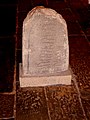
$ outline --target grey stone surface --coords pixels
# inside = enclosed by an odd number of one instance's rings
[[[20,67],[19,65],[20,69],[19,73],[20,79],[19,77],[20,83],[20,87],[30,87],[45,86],[58,85],[58,84],[61,85],[71,85],[71,81],[72,77],[71,73],[72,73],[71,69],[69,69],[66,71],[62,72],[57,76],[46,76],[42,77],[44,76],[40,77],[41,76],[37,77],[32,77],[28,75],[30,74],[25,75],[21,72],[24,72],[22,71],[22,67],[20,63]]]
[[[68,39],[67,26],[65,21],[60,14],[59,14],[55,11],[51,9],[42,7],[37,7],[33,9],[29,12],[23,23],[23,27],[22,48],[22,63],[23,75],[27,75],[36,77],[43,76],[54,76],[58,75],[62,72],[68,70],[69,62],[69,50]]]

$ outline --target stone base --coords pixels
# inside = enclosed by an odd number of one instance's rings
[[[19,73],[20,71],[19,76],[20,74],[19,78],[20,82],[20,87],[35,87],[44,86],[59,85],[59,84],[64,85],[71,85],[71,77],[72,79],[71,70],[70,69],[66,71],[62,72],[61,73],[59,76],[50,76],[42,77],[38,77],[24,76],[22,73],[22,68],[20,63],[20,68]]]

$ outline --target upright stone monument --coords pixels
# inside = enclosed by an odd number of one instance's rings
[[[36,7],[29,12],[23,23],[22,45],[22,64],[20,64],[20,77],[19,75],[20,83],[20,87],[39,86],[53,85],[60,84],[64,84],[68,85],[71,84],[71,74],[69,68],[69,50],[68,39],[67,26],[65,21],[61,15],[59,14],[54,10],[47,8],[45,8],[41,6],[42,7]]]

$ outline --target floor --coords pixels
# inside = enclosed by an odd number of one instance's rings
[[[75,10],[69,6],[70,5],[64,2],[57,1],[56,3],[52,2],[52,4],[49,4],[49,7],[53,8],[63,16],[67,23],[69,40],[70,56],[70,65],[73,72],[72,82],[70,86],[61,85],[53,86],[42,87],[30,88],[20,88],[19,83],[18,81],[17,84],[17,95],[16,100],[17,98],[16,107],[16,116],[17,120],[90,120],[90,62],[89,64],[90,58],[90,31],[90,27],[89,22],[87,28],[84,24],[85,20],[82,21],[79,11],[84,12],[82,8]],[[28,9],[30,9],[30,6],[24,4],[24,7],[18,7],[18,26],[19,34],[21,33],[20,26],[27,13]],[[18,35],[19,40],[20,40],[17,45],[18,56],[18,61],[21,62],[21,55],[20,57],[21,51],[21,37],[22,36]],[[86,12],[90,12],[89,10]]]

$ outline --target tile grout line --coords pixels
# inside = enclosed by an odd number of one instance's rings
[[[11,91],[13,92],[1,92],[0,95],[14,95],[15,93],[15,91]]]
[[[16,66],[15,64],[14,73],[14,89],[15,93],[14,98],[14,110],[13,113],[14,111],[14,116],[15,118],[14,119],[16,120]]]
[[[77,91],[80,104],[85,118],[85,120],[88,120],[86,116],[86,115],[82,102],[81,98],[81,94],[76,80],[76,76],[74,75],[73,79],[72,79],[75,85]]]
[[[50,111],[48,105],[49,107],[48,103],[48,99],[46,89],[44,86],[44,91],[46,100],[48,113],[49,120],[51,120],[51,118]]]
[[[0,118],[0,120],[9,120],[14,118],[14,116],[12,117],[7,117],[9,118],[6,117]]]
[[[17,27],[18,23],[18,12],[17,14],[18,9],[18,5],[17,4],[16,13],[16,30],[15,43],[15,61],[14,74],[14,88],[15,92],[14,99],[14,109],[13,113],[14,111],[14,116],[15,118],[14,119],[16,120],[16,73],[17,69],[16,71],[17,61],[17,50],[16,52],[17,46],[17,37],[18,25]]]

